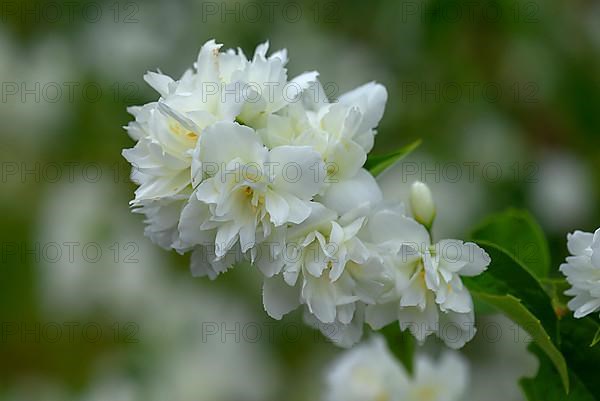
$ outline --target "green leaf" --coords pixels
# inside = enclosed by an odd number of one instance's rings
[[[495,307],[502,312],[514,322],[524,329],[531,336],[533,340],[545,353],[552,362],[554,366],[559,373],[565,393],[569,391],[569,379],[566,361],[561,353],[552,341],[548,333],[544,328],[541,323],[518,299],[511,295],[493,295],[480,292],[472,291],[472,295],[482,301]]]
[[[571,316],[567,316],[560,321],[560,325],[561,341],[560,348],[566,359],[570,369],[576,374],[579,379],[596,399],[600,401],[600,382],[598,374],[598,364],[600,360],[600,347],[589,347],[590,342],[599,328],[598,324],[594,319],[589,317],[580,319],[576,319]]]
[[[532,345],[529,350],[537,356],[540,364],[537,374],[534,378],[525,378],[520,380],[521,387],[526,396],[528,401],[596,401],[596,399],[574,374],[570,374],[571,390],[567,396],[561,389],[560,378],[547,356],[537,347]]]
[[[364,167],[374,176],[376,176],[380,174],[384,171],[391,167],[416,149],[420,145],[422,141],[419,139],[408,145],[407,145],[392,153],[387,155],[377,156],[368,156]]]
[[[520,300],[526,308],[534,314],[540,321],[553,340],[557,340],[558,329],[556,316],[553,309],[551,300],[544,290],[540,282],[517,260],[502,248],[486,241],[475,241],[490,255],[491,263],[485,273],[471,278],[467,277],[463,279],[465,283],[471,290],[493,295],[511,295]]]
[[[491,256],[491,262],[487,271],[476,277],[464,277],[463,281],[476,299],[495,307],[530,334],[532,338],[545,353],[553,363],[561,378],[565,391],[568,392],[569,386],[569,378],[565,359],[555,344],[558,342],[558,326],[551,300],[542,287],[539,281],[525,269],[518,260],[498,246],[484,241],[477,242]]]
[[[476,240],[483,240],[497,245],[503,249],[522,264],[530,273],[539,279],[547,277],[550,266],[550,254],[547,241],[539,225],[527,211],[519,210],[509,210],[502,213],[490,216],[474,230],[472,237]]]

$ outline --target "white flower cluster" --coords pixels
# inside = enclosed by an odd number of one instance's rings
[[[158,101],[130,110],[136,119],[126,128],[137,144],[123,154],[133,166],[132,178],[139,186],[131,205],[146,217],[146,234],[163,248],[191,253],[192,274],[214,278],[240,261],[247,261],[264,274],[264,306],[269,315],[278,319],[300,305],[305,305],[307,320],[339,344],[347,347],[360,339],[364,322],[377,329],[399,319],[402,329],[409,329],[420,341],[434,332],[455,349],[475,335],[472,299],[459,277],[480,274],[489,264],[489,256],[475,244],[452,240],[432,244],[429,232],[435,213],[429,189],[423,184],[415,185],[410,203],[417,221],[405,214],[403,206],[384,204],[380,188],[372,175],[363,168],[387,100],[385,87],[370,82],[329,102],[315,72],[306,73],[288,81],[285,50],[267,56],[268,44],[259,45],[251,61],[240,50],[220,52],[221,46],[210,40],[202,48],[194,67],[177,80],[158,73],[148,73],[144,79],[162,95]]]
[[[327,378],[327,388],[326,401],[377,401],[381,400],[396,401],[458,401],[463,399],[468,383],[469,374],[467,362],[454,352],[446,351],[437,363],[423,355],[417,355],[415,361],[414,372],[412,376],[395,359],[387,348],[383,338],[377,337],[371,341],[358,346],[349,351],[336,361],[329,371]]]
[[[568,282],[572,287],[564,293],[574,297],[568,304],[569,309],[573,310],[575,318],[581,318],[595,312],[600,311],[600,228],[593,233],[577,231],[567,236],[568,241],[567,244],[569,252],[572,256],[567,257],[566,262],[560,266],[560,270],[566,277]]]

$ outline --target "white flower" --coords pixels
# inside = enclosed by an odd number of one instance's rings
[[[415,359],[414,376],[404,399],[418,401],[457,401],[462,400],[468,385],[468,377],[469,375],[467,363],[457,354],[449,351],[444,353],[437,362],[424,355],[418,355]]]
[[[290,223],[297,224],[301,223],[311,214],[311,200],[321,189],[322,181],[311,172],[320,169],[322,162],[318,153],[308,147],[281,146],[269,150],[263,145],[253,129],[236,123],[220,122],[212,125],[203,132],[197,151],[198,168],[192,169],[193,178],[199,182],[195,194],[196,198],[208,206],[208,214],[205,219],[195,222],[202,230],[216,230],[215,243],[217,257],[222,257],[239,242],[242,252],[246,252],[270,235],[273,229]]]
[[[309,145],[319,152],[326,163],[326,174],[331,182],[354,176],[365,163],[367,153],[373,148],[375,130],[383,114],[387,98],[387,91],[382,85],[371,82],[341,96],[337,102],[330,104],[321,85],[315,78],[303,92],[303,102],[294,102],[280,112],[267,118],[265,127],[259,131],[268,147],[280,144]]]
[[[347,352],[338,359],[329,370],[327,378],[327,386],[326,401],[405,401],[458,401],[464,396],[468,380],[468,367],[465,361],[455,353],[445,352],[437,363],[424,355],[417,355],[414,368],[414,377],[410,376],[399,362],[395,360],[386,346],[384,339],[380,337],[374,337],[370,342],[362,344]]]
[[[367,290],[361,291],[361,282],[365,282],[365,288],[371,288],[366,284],[378,278],[371,274],[371,262],[369,252],[356,235],[366,221],[364,217],[348,220],[344,218],[337,220],[334,212],[318,204],[313,204],[314,210],[309,219],[302,224],[288,230],[285,251],[282,255],[284,267],[281,275],[266,279],[264,289],[264,304],[267,311],[272,317],[277,318],[292,310],[301,303],[306,304],[308,309],[320,322],[328,324],[338,321],[343,324],[349,324],[353,319],[357,301],[374,301],[375,295],[370,295]],[[383,284],[372,284],[383,289]],[[281,307],[288,304],[288,308]]]
[[[324,194],[323,194],[316,199],[327,207],[336,211],[339,215],[343,215],[354,210],[367,206],[377,206],[382,200],[383,196],[378,184],[370,173],[364,169],[359,169],[355,175],[335,182],[330,184]]]
[[[451,348],[460,348],[475,335],[473,305],[470,294],[461,281],[460,276],[474,276],[483,272],[488,266],[490,259],[486,252],[473,243],[466,243],[456,240],[445,240],[433,245],[426,229],[416,221],[393,210],[380,210],[369,221],[369,234],[374,242],[380,244],[380,256],[392,279],[388,284],[385,292],[378,300],[377,304],[366,306],[366,321],[376,330],[398,319],[402,330],[408,329],[419,341],[423,341],[429,334],[436,333]]]
[[[291,226],[287,229],[284,251],[277,255],[279,260],[265,264],[263,259],[255,262],[267,277],[263,292],[265,309],[273,317],[278,319],[301,304],[306,305],[306,321],[339,345],[350,346],[358,341],[362,335],[362,326],[364,322],[364,303],[374,303],[384,287],[386,271],[378,258],[373,258],[367,246],[358,236],[367,221],[367,211],[381,201],[381,194],[373,177],[364,170],[360,170],[355,177],[330,186],[324,196],[315,198],[324,204],[313,202],[311,215],[302,224]],[[282,274],[271,277],[281,270]]]
[[[390,353],[382,337],[375,337],[369,342],[360,345],[345,353],[328,369],[327,382],[327,394],[324,400],[331,401],[378,401],[382,400],[395,401],[400,401],[400,397],[409,385],[409,377],[403,369]]]
[[[126,127],[130,136],[137,142],[134,148],[125,150],[122,155],[133,165],[132,180],[140,185],[132,202],[133,207],[143,206],[148,219],[164,220],[163,213],[170,215],[170,211],[161,209],[164,202],[154,202],[167,198],[178,198],[191,193],[193,152],[203,131],[218,122],[232,122],[237,119],[252,120],[263,118],[285,106],[288,100],[293,102],[316,77],[316,73],[304,74],[292,81],[298,92],[295,97],[283,96],[287,80],[287,73],[284,66],[287,61],[286,51],[280,51],[266,58],[267,44],[259,45],[252,61],[247,60],[241,50],[220,52],[221,45],[212,40],[202,46],[193,70],[187,70],[179,80],[175,80],[165,74],[150,72],[143,77],[160,95],[160,100],[140,107],[134,107],[129,109],[136,119]],[[175,237],[172,244],[160,243],[167,247],[180,247]],[[149,203],[153,204],[151,216],[146,212]]]
[[[585,232],[577,231],[567,236],[568,241],[567,244],[569,251],[572,256],[567,257],[566,262],[560,266],[561,272],[566,276],[567,280],[572,287],[564,293],[574,297],[568,304],[569,309],[573,310],[575,318],[581,318],[595,312],[600,311],[600,229],[593,234]]]
[[[123,150],[123,156],[133,165],[132,180],[140,185],[136,192],[136,197],[132,204],[136,206],[145,201],[174,196],[186,189],[191,181],[190,169],[191,165],[191,151],[196,144],[197,134],[191,129],[185,129],[176,121],[160,112],[157,102],[152,103],[140,108],[131,108],[130,111],[137,119],[127,127],[130,136],[138,141],[134,148]]]
[[[189,194],[184,191],[181,193],[173,196],[160,198],[153,200],[141,200],[136,203],[136,207],[133,212],[145,215],[145,222],[144,234],[156,244],[165,249],[169,249],[181,247],[180,234],[178,230],[178,226],[181,213],[189,198]]]
[[[294,103],[299,101],[304,91],[317,79],[318,73],[314,71],[304,73],[288,82],[285,66],[288,62],[286,50],[281,50],[269,57],[265,56],[270,43],[266,42],[257,47],[252,62],[247,62],[243,68],[234,72],[231,78],[240,92],[243,106],[237,120],[254,127],[263,126],[268,116],[280,110],[290,103]]]

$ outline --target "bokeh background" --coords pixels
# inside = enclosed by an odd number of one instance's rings
[[[0,400],[174,400],[319,400],[330,360],[340,351],[302,323],[300,312],[276,323],[262,311],[259,277],[246,269],[233,270],[214,282],[190,277],[187,258],[163,251],[143,237],[142,217],[127,210],[135,189],[120,150],[133,146],[122,127],[130,120],[125,107],[152,101],[158,96],[141,80],[144,72],[157,69],[176,77],[192,64],[202,43],[213,37],[227,47],[241,47],[249,55],[259,42],[269,39],[274,49],[288,47],[290,76],[317,68],[331,98],[372,79],[385,84],[390,97],[373,152],[384,154],[422,137],[422,147],[381,179],[386,198],[402,201],[411,182],[418,179],[431,185],[439,208],[434,235],[463,238],[484,215],[511,207],[527,208],[537,217],[550,239],[554,267],[566,256],[565,234],[575,229],[594,230],[600,223],[600,2],[593,0],[547,1],[510,0],[256,1],[24,1],[0,0],[0,258]],[[501,318],[486,316],[483,320],[502,324],[501,340],[480,337],[465,349],[472,371],[469,400],[520,400],[515,378],[535,371],[535,360],[526,353],[526,340]]]

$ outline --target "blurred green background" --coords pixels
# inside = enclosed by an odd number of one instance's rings
[[[539,219],[551,242],[553,264],[557,267],[566,254],[565,234],[576,229],[595,230],[599,223],[600,143],[600,4],[597,0],[545,1],[505,0],[317,1],[142,1],[0,1],[0,212],[0,400],[281,400],[319,400],[328,363],[339,351],[302,323],[300,311],[279,322],[271,321],[262,310],[259,278],[246,269],[237,269],[212,282],[190,277],[187,258],[161,250],[143,237],[142,217],[127,209],[135,187],[128,181],[129,169],[120,151],[134,145],[122,128],[130,119],[125,107],[146,103],[159,97],[141,80],[145,71],[158,69],[177,78],[192,64],[202,43],[211,38],[252,55],[255,45],[269,39],[273,49],[288,48],[290,77],[316,68],[331,98],[373,79],[384,84],[390,95],[373,152],[383,154],[422,137],[421,148],[381,179],[387,199],[402,201],[411,182],[418,179],[431,184],[439,209],[434,235],[462,238],[483,215],[511,207],[526,207]],[[515,365],[530,365],[523,340],[515,340],[507,322],[502,343],[466,347],[474,369],[493,369],[494,381],[473,380],[471,399],[519,400],[517,387],[502,392],[516,377]]]

